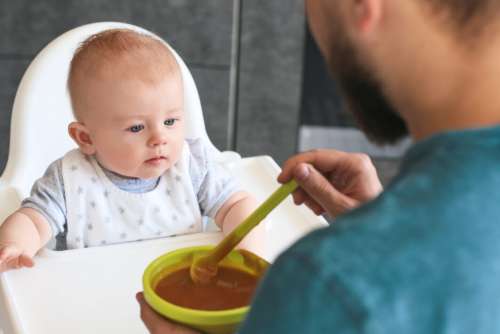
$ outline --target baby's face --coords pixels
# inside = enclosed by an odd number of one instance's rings
[[[118,81],[110,79],[92,81],[89,87],[88,96],[92,97],[86,106],[85,123],[94,146],[96,158],[106,168],[123,176],[141,178],[145,179],[158,177],[179,160],[183,146],[185,133],[183,102],[183,88],[180,73],[175,73],[155,84],[149,84],[136,80],[126,80]]]

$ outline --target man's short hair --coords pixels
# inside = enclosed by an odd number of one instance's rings
[[[470,31],[475,32],[482,30],[485,26],[491,22],[493,18],[498,17],[500,8],[500,0],[415,0],[431,6],[428,6],[431,10],[441,18],[443,18],[456,30],[460,32]]]

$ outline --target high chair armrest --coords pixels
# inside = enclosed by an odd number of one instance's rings
[[[6,218],[17,209],[19,208],[21,202],[21,198],[20,193],[16,188],[7,184],[0,179],[0,226],[4,222],[5,218]]]
[[[0,275],[0,334],[4,334],[25,333],[24,329],[15,309],[15,306],[8,290],[8,283],[5,277],[5,272]]]
[[[216,159],[216,161],[220,163],[230,169],[234,164],[242,159],[241,155],[238,153],[234,151],[224,151],[220,153]]]

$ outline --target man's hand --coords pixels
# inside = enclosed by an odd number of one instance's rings
[[[24,253],[19,247],[14,244],[7,244],[3,245],[0,245],[0,273],[8,270],[21,268],[24,267],[33,267],[34,263],[31,257]]]
[[[141,318],[148,330],[152,334],[199,334],[199,332],[184,326],[175,323],[168,320],[164,318],[158,314],[149,306],[145,300],[142,292],[136,293],[136,298],[139,303],[141,311]]]
[[[349,153],[333,150],[314,150],[293,156],[285,162],[282,172],[278,177],[279,182],[284,183],[292,179],[296,180],[300,188],[293,193],[294,202],[298,205],[304,203],[317,215],[324,213],[334,217],[352,209],[363,203],[375,198],[382,190],[382,186],[370,158],[366,154]]]

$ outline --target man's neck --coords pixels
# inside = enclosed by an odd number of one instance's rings
[[[399,105],[403,116],[407,122],[410,133],[415,140],[420,140],[440,132],[492,126],[500,124],[500,63],[497,58],[500,53],[500,42],[498,47],[485,49],[484,53],[467,59],[463,57],[451,56],[441,56],[442,61],[437,61],[429,66],[429,72],[415,75],[420,84],[411,86],[412,92],[407,92],[406,96],[413,96]]]
[[[474,36],[460,36],[456,34],[440,20],[430,16],[429,11],[422,11],[417,2],[394,2],[392,10],[397,10],[399,15],[386,20],[381,31],[386,33],[374,47],[375,51],[370,59],[377,65],[377,74],[383,84],[384,91],[404,119],[413,138],[419,140],[443,131],[492,126],[500,123],[500,37],[500,23],[491,23]]]

